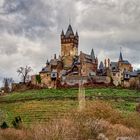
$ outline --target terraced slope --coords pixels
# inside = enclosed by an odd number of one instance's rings
[[[77,99],[78,89],[60,89],[56,90],[52,89],[45,89],[41,90],[33,90],[20,93],[13,93],[9,95],[0,97],[0,122],[6,121],[9,125],[15,117],[20,115],[22,119],[24,124],[37,123],[37,122],[44,123],[49,120],[52,119],[56,119],[61,117],[62,116],[66,115],[70,110],[79,108],[78,107],[78,103]],[[134,112],[137,104],[136,102],[133,102],[122,100],[121,97],[125,97],[126,99],[129,97],[134,97],[138,98],[140,97],[140,93],[139,91],[124,89],[103,88],[99,88],[101,89],[86,89],[86,96],[89,97],[95,96],[112,97],[119,97],[120,99],[116,101],[116,100],[109,98],[110,99],[106,101],[109,102],[115,107],[113,108],[117,108],[122,111],[126,112]],[[86,102],[95,102],[93,101],[97,98],[91,98],[92,100],[88,101],[88,97]],[[75,97],[75,100],[73,100],[73,97]]]
[[[7,104],[0,104],[0,109],[4,114],[3,119],[0,120],[2,121],[6,121],[10,124],[14,118],[16,116],[20,116],[22,119],[24,124],[37,123],[37,122],[44,123],[50,119],[55,119],[60,118],[60,117],[65,115],[66,112],[68,112],[73,109],[76,108],[78,103],[74,101],[48,101],[44,100],[42,101],[38,101],[22,102]]]

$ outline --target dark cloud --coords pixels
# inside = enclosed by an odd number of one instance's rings
[[[96,53],[100,60],[110,57],[112,61],[118,60],[118,58],[120,47],[122,47],[124,57],[134,64],[134,68],[140,68],[140,58],[139,54],[140,50],[139,44],[140,44],[140,25],[140,1],[138,0],[72,0],[5,0],[1,0],[0,4],[0,66],[1,78],[6,76],[11,77],[11,75],[17,80],[18,78],[16,73],[16,69],[20,66],[31,65],[36,73],[41,69],[46,60],[51,58],[55,52],[59,56],[60,48],[60,35],[62,28],[66,30],[70,20],[75,32],[77,30],[78,30],[80,38],[79,50],[85,51],[86,53],[90,53],[91,49],[94,48]]]

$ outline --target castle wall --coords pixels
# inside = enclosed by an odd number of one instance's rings
[[[49,87],[47,88],[52,87],[51,75],[46,73],[42,73],[40,74],[41,80],[41,85],[44,87]]]
[[[81,67],[81,72],[82,76],[89,76],[90,71],[91,72],[95,72],[96,74],[97,70],[98,62],[97,63],[95,59],[94,61],[96,62],[93,62],[90,56],[81,52],[80,53],[80,57],[79,55],[80,59]],[[85,57],[90,57],[88,61],[88,58]]]
[[[66,84],[70,86],[78,85],[81,80],[82,80],[82,83],[85,84],[91,84],[92,82],[96,83],[105,84],[110,84],[111,82],[111,81],[110,77],[104,76],[94,76],[91,78],[90,78],[87,76],[81,76],[83,77],[79,76],[66,76],[68,77],[63,77],[61,81],[61,84],[62,86]]]
[[[128,88],[134,88],[135,86],[135,88],[139,87],[140,83],[139,78],[137,77],[132,77],[128,80],[124,80],[123,85],[123,87]]]
[[[113,83],[116,87],[120,85],[121,85],[122,81],[122,76],[120,72],[111,72],[111,78],[112,76]]]

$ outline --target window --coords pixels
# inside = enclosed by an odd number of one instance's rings
[[[113,76],[116,76],[115,72],[114,74],[113,72]]]
[[[114,68],[113,66],[112,71],[116,70],[115,66]]]

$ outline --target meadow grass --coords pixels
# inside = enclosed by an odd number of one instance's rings
[[[32,102],[30,102],[26,104],[19,105],[19,108],[16,108],[15,111],[19,112],[22,110],[26,115],[27,111],[31,113],[31,109],[35,110],[35,109],[40,107],[46,109],[50,109],[47,111],[52,112],[50,111],[55,110],[57,113],[53,116],[50,117],[52,118],[45,123],[43,123],[43,124],[39,122],[33,123],[29,127],[25,127],[23,123],[23,126],[19,129],[15,129],[11,128],[4,130],[0,130],[0,139],[5,140],[47,140],[59,140],[74,139],[78,140],[95,139],[101,139],[101,137],[105,139],[115,140],[119,137],[129,137],[132,139],[139,140],[140,132],[140,118],[139,114],[132,112],[127,116],[124,116],[123,113],[116,109],[109,103],[105,101],[101,101],[98,100],[94,101],[90,101],[86,102],[86,108],[81,111],[79,111],[76,104],[70,101],[68,104],[68,101],[62,103],[62,101],[52,101],[52,103],[48,103],[48,108],[44,107],[45,105],[42,101],[42,103],[38,101]],[[60,116],[58,115],[58,111],[62,111],[63,109],[65,113],[65,115]]]
[[[34,101],[21,102],[9,103],[4,103],[0,104],[0,112],[3,112],[3,116],[0,116],[0,122],[5,121],[11,124],[11,123],[14,118],[14,117],[19,116],[22,118],[23,123],[27,125],[30,124],[38,122],[43,123],[44,123],[53,118],[57,119],[58,117],[63,116],[68,112],[70,111],[78,108],[78,101],[70,100],[44,100],[38,101],[34,100]],[[135,109],[137,104],[132,102],[125,102],[107,101],[105,102],[111,103],[109,104],[113,106],[112,107],[117,109],[121,111],[125,114],[127,114],[130,112],[135,112]],[[87,99],[86,103],[93,103],[97,100],[93,100],[89,101]]]
[[[70,100],[68,101],[58,101],[53,100],[51,101],[45,100],[41,100],[43,101],[35,101],[21,102],[6,104],[8,103],[0,104],[0,111],[1,111],[5,114],[2,120],[0,121],[6,121],[10,124],[14,118],[14,117],[19,116],[21,117],[24,124],[29,124],[38,122],[42,123],[46,122],[50,119],[59,117],[60,116],[64,116],[65,113],[68,112],[73,109],[77,108],[78,104],[78,102]]]
[[[69,97],[77,97],[78,93],[78,89],[74,88],[70,89],[47,89],[35,90],[31,90],[23,92],[15,92],[8,94],[10,95],[2,96],[0,98],[0,102],[4,101],[8,101],[8,102],[12,101],[25,100],[25,101],[29,99],[41,99],[51,97]],[[140,91],[127,89],[108,88],[87,88],[85,91],[86,96],[104,96],[121,97],[140,97]]]
[[[15,116],[21,116],[23,120],[24,123],[26,124],[34,122],[45,122],[51,118],[63,115],[67,112],[78,107],[78,101],[74,100],[65,99],[59,100],[55,100],[55,97],[77,97],[78,93],[78,89],[74,88],[72,89],[49,89],[35,90],[31,90],[23,92],[16,92],[8,94],[10,95],[2,96],[0,97],[0,101],[15,101],[12,103],[5,103],[7,102],[0,103],[0,108],[1,122],[4,120],[8,122],[9,124],[13,120]],[[88,96],[94,96],[99,95],[103,96],[132,97],[140,97],[140,92],[135,90],[124,89],[108,88],[87,88],[85,92],[87,97]],[[127,114],[127,112],[135,112],[135,110],[137,103],[133,102],[123,101],[119,101],[109,100],[106,102],[108,102],[114,107]],[[47,100],[47,97],[53,97],[54,100]],[[30,98],[34,100],[28,101],[25,100]],[[93,102],[94,102],[94,98],[93,100],[90,101]],[[16,102],[19,101],[22,100],[22,102]],[[85,102],[91,102],[87,101]]]

